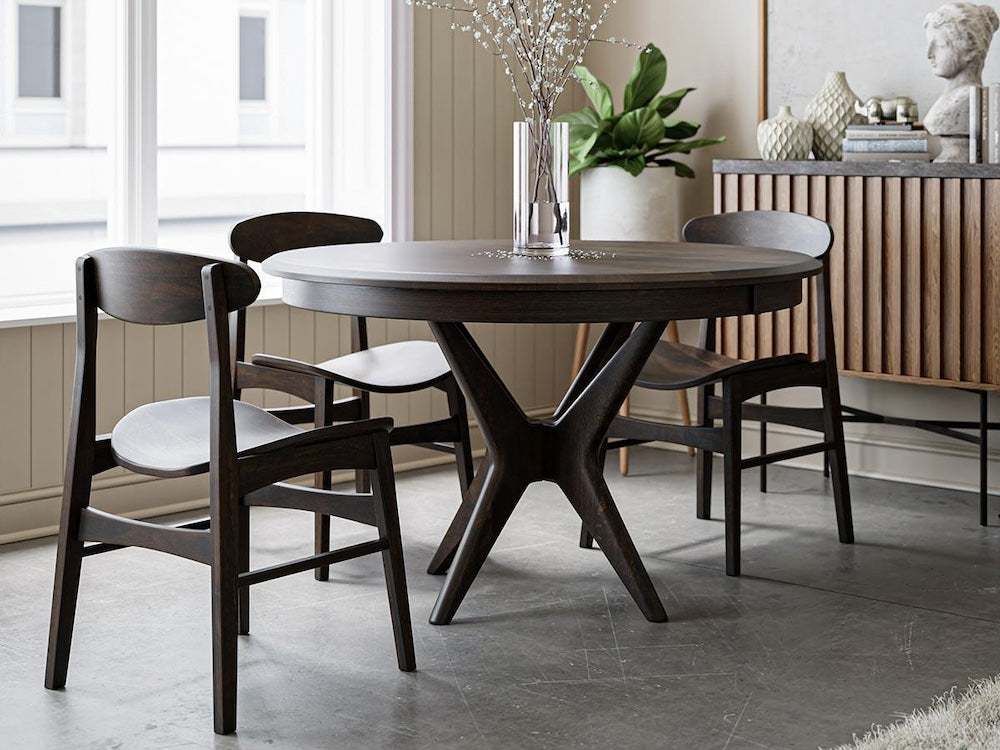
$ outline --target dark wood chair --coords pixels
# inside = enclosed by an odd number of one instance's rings
[[[77,359],[45,681],[46,688],[65,687],[83,557],[131,546],[156,550],[210,565],[212,601],[214,721],[217,734],[236,730],[237,634],[247,632],[246,599],[239,594],[250,585],[368,554],[382,553],[399,669],[410,671],[415,668],[411,628],[388,436],[392,420],[380,419],[303,431],[267,411],[234,399],[228,315],[251,304],[261,288],[256,274],[246,265],[180,253],[136,248],[111,248],[87,254],[77,261]],[[140,406],[121,419],[109,435],[96,435],[97,310],[130,323],[157,325],[207,320],[210,365],[210,397],[172,399]],[[115,467],[162,478],[209,474],[210,518],[174,527],[115,516],[90,506],[91,477]],[[378,539],[250,571],[249,506],[295,508],[341,517],[377,527]],[[285,484],[280,481],[309,473],[346,468],[368,470],[373,478],[371,494],[338,493]]]
[[[455,455],[462,496],[474,478],[465,400],[439,346],[433,341],[404,341],[369,347],[365,318],[356,316],[351,318],[351,353],[317,364],[263,354],[253,354],[248,365],[240,366],[238,388],[277,383],[283,378],[300,379],[297,395],[315,404],[315,412],[302,412],[304,417],[313,416],[316,427],[339,421],[370,418],[370,393],[399,394],[435,388],[445,392],[450,415],[442,420],[394,427],[390,435],[390,445],[414,445]],[[365,218],[317,212],[285,212],[254,217],[236,224],[230,235],[230,246],[240,260],[262,262],[276,253],[298,248],[355,243],[380,242],[384,233],[377,223]],[[329,544],[329,518],[320,513],[316,519],[315,541],[317,553],[326,550]],[[428,572],[436,575],[446,572],[452,557],[444,548],[429,563]],[[240,333],[235,344],[237,359],[244,360],[244,317],[236,323]],[[337,382],[353,389],[352,397],[333,401],[333,387]],[[316,476],[317,487],[330,488],[329,471]],[[356,479],[359,491],[365,490],[366,474],[360,471]],[[318,568],[316,578],[326,581],[329,568]]]
[[[828,253],[834,236],[827,223],[801,214],[771,211],[748,211],[701,217],[687,222],[682,235],[689,242],[718,243],[794,250],[824,261],[824,269],[817,279],[818,361],[810,361],[808,354],[796,353],[743,362],[716,352],[716,320],[702,321],[700,346],[660,341],[637,380],[636,386],[659,390],[699,389],[697,425],[686,427],[617,416],[609,432],[609,449],[657,440],[692,446],[697,449],[697,517],[707,520],[711,512],[712,453],[721,453],[724,462],[726,573],[735,576],[740,574],[741,470],[821,452],[828,457],[832,473],[835,509],[840,542],[852,543],[854,538],[829,290]],[[742,419],[789,425],[823,433],[823,441],[784,451],[743,459],[741,453]],[[823,408],[792,408],[765,404],[767,392],[798,386],[814,386],[821,390]],[[584,528],[581,532],[581,546],[590,547],[593,540]],[[743,403],[759,395],[764,403]],[[722,396],[715,395],[716,384],[721,384]],[[715,419],[722,419],[722,427],[715,426]]]

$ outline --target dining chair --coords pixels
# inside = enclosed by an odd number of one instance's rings
[[[238,370],[239,389],[276,382],[283,378],[306,379],[297,395],[315,404],[314,425],[323,426],[338,421],[370,418],[370,393],[401,394],[436,388],[446,395],[449,413],[446,419],[394,427],[389,437],[391,445],[414,445],[455,455],[461,492],[463,497],[474,476],[465,400],[437,342],[421,340],[401,341],[370,347],[365,317],[351,316],[351,353],[316,364],[265,354],[255,354]],[[288,212],[256,216],[236,224],[230,233],[230,248],[242,262],[262,262],[275,254],[292,249],[339,244],[380,242],[384,233],[378,224],[370,219],[321,212]],[[329,544],[329,517],[318,513],[315,530],[316,552],[326,551]],[[427,571],[435,575],[446,572],[452,557],[444,548],[433,557]],[[235,347],[239,360],[245,359],[245,316],[241,313]],[[353,389],[352,397],[333,401],[333,386],[338,383]],[[330,488],[330,472],[323,472],[316,477],[317,487]],[[364,471],[355,477],[359,491],[365,490],[367,480]],[[318,580],[327,580],[329,572],[325,565],[315,571]]]
[[[392,420],[381,419],[303,430],[262,409],[234,399],[229,314],[254,302],[261,286],[255,272],[244,264],[162,250],[110,247],[87,254],[77,261],[77,354],[45,680],[48,689],[65,687],[83,558],[125,547],[148,548],[205,564],[211,569],[214,730],[221,735],[236,730],[237,635],[248,633],[247,598],[239,595],[250,585],[369,554],[382,553],[399,669],[412,672],[415,662],[388,434]],[[206,320],[210,366],[210,395],[148,403],[127,413],[108,434],[96,435],[98,310],[132,324],[160,325]],[[167,478],[209,474],[209,519],[171,526],[124,518],[90,506],[91,477],[119,466],[150,477]],[[250,566],[249,507],[266,506],[320,512],[377,527],[377,539],[251,571]],[[314,472],[357,467],[372,472],[372,491],[364,494],[335,492],[283,483],[287,479]]]
[[[702,321],[699,347],[661,340],[639,376],[635,386],[658,390],[698,389],[698,408],[696,425],[688,427],[618,416],[608,433],[610,448],[655,441],[672,442],[697,448],[697,518],[708,519],[711,514],[712,457],[715,452],[722,455],[724,470],[726,573],[732,576],[740,575],[741,470],[821,452],[829,458],[839,539],[843,543],[852,543],[854,538],[830,298],[828,256],[833,240],[832,229],[824,222],[806,215],[774,211],[747,211],[700,217],[690,220],[682,230],[684,241],[774,248],[797,251],[821,260],[824,266],[816,281],[817,360],[812,361],[806,353],[793,353],[747,361],[731,358],[716,351],[716,319]],[[824,434],[821,442],[746,459],[742,457],[742,420],[788,425]],[[779,389],[809,385],[821,389],[822,408],[789,407],[744,401]],[[582,528],[581,546],[592,547],[592,537]],[[714,391],[721,384],[721,397]]]

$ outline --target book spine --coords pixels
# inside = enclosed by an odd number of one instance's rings
[[[969,162],[974,164],[982,161],[981,145],[982,141],[982,87],[975,85],[969,86]]]
[[[844,152],[861,153],[879,153],[883,152],[902,153],[918,153],[928,151],[928,139],[909,139],[903,140],[847,138],[843,144]]]
[[[991,84],[988,88],[988,129],[987,129],[989,145],[988,152],[988,162],[994,164],[1000,163],[1000,84]]]
[[[926,139],[928,134],[924,129],[909,131],[902,131],[848,130],[846,134],[847,138],[862,140],[913,140]]]
[[[911,131],[915,129],[913,124],[892,124],[862,125],[852,124],[847,126],[847,131],[852,133],[857,132],[886,132],[890,131],[903,132]]]
[[[843,161],[848,162],[880,162],[919,161],[923,162],[930,161],[930,154],[926,152],[916,153],[909,153],[905,152],[899,153],[886,152],[878,153],[871,153],[845,152],[843,155]]]

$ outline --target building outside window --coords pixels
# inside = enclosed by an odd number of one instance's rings
[[[266,17],[241,15],[239,19],[239,97],[241,101],[262,101],[266,99]]]
[[[18,97],[57,98],[61,96],[61,30],[62,10],[60,6],[18,3],[18,63]]]

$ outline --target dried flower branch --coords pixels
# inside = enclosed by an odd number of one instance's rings
[[[540,124],[553,119],[556,104],[576,66],[581,64],[590,42],[599,41],[634,46],[628,39],[598,38],[598,31],[617,0],[606,0],[595,9],[590,0],[456,0],[452,3],[435,0],[406,0],[407,4],[434,10],[450,11],[455,13],[452,29],[470,33],[482,47],[499,58],[509,79],[524,118]]]

